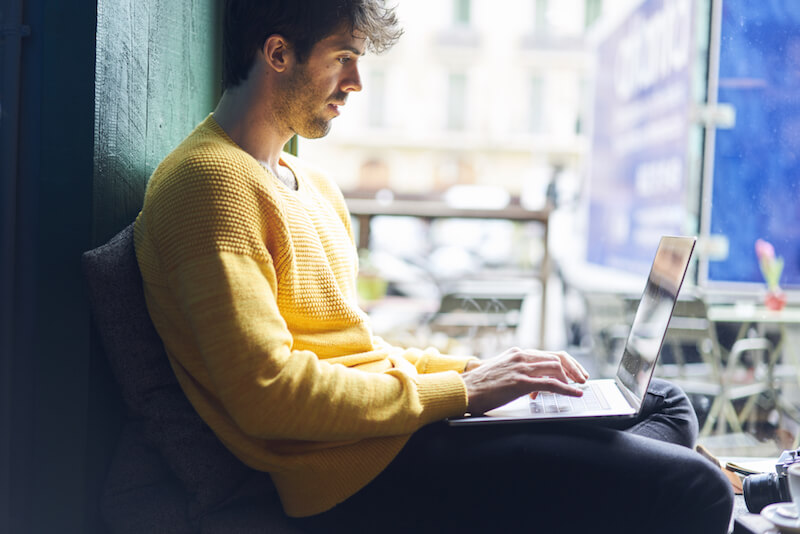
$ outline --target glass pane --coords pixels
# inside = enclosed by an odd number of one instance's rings
[[[448,81],[447,118],[447,128],[454,130],[462,130],[465,126],[466,101],[467,83],[466,75],[462,73],[450,73]]]
[[[470,22],[471,0],[454,0],[454,21],[456,25],[460,25],[467,26]]]

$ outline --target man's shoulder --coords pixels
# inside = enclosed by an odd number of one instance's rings
[[[207,120],[202,123],[174,149],[168,155],[157,168],[154,174],[154,178],[164,175],[180,174],[197,175],[225,175],[247,173],[251,171],[252,159],[240,148],[209,125]]]
[[[218,193],[227,190],[240,192],[244,189],[251,189],[258,183],[254,176],[258,169],[255,160],[234,143],[212,128],[204,127],[206,121],[199,126],[162,160],[151,176],[148,186],[148,197],[158,197],[173,194],[181,195],[193,191],[204,191],[208,194]]]

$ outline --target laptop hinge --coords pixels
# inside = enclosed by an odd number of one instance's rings
[[[638,413],[641,407],[641,400],[636,397],[621,380],[618,376],[614,376],[615,383],[631,406],[635,408],[637,413]]]

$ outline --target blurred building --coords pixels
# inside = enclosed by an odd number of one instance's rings
[[[457,0],[424,2],[406,0],[398,3],[398,12],[406,32],[394,48],[382,56],[368,55],[360,60],[364,92],[350,97],[341,117],[335,119],[331,134],[322,140],[300,142],[300,155],[325,167],[347,194],[368,194],[386,188],[398,194],[423,194],[441,192],[456,184],[495,185],[523,198],[532,209],[543,206],[547,186],[555,177],[577,181],[587,153],[586,114],[590,108],[591,60],[585,41],[586,32],[605,7],[601,0]],[[613,2],[615,10],[630,2]]]
[[[299,155],[327,170],[349,197],[376,198],[378,205],[399,197],[410,199],[438,198],[461,207],[495,209],[499,220],[424,220],[381,216],[371,222],[370,263],[379,276],[389,281],[389,291],[407,296],[421,294],[443,298],[450,291],[461,291],[466,280],[487,280],[489,292],[500,290],[494,285],[506,280],[531,297],[530,315],[519,323],[532,329],[525,338],[532,344],[540,343],[538,324],[544,313],[541,283],[548,275],[541,267],[547,248],[543,224],[504,221],[503,206],[512,204],[539,211],[558,199],[567,204],[581,192],[589,145],[588,117],[591,107],[593,60],[587,31],[605,14],[603,0],[453,0],[432,2],[398,1],[397,9],[405,34],[389,53],[359,59],[363,92],[351,96],[328,136],[319,140],[300,140]],[[564,342],[554,318],[550,335],[553,342]],[[611,6],[616,14],[632,2],[618,0]],[[557,305],[546,315],[562,313]],[[385,330],[397,333],[396,323]],[[534,290],[525,289],[534,280]]]

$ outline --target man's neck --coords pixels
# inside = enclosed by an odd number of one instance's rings
[[[257,160],[265,164],[276,173],[278,169],[281,151],[291,137],[291,132],[285,133],[279,131],[279,125],[269,119],[270,115],[269,103],[264,101],[256,96],[264,92],[251,89],[245,81],[243,84],[233,89],[225,90],[213,114],[215,120],[231,139]]]

